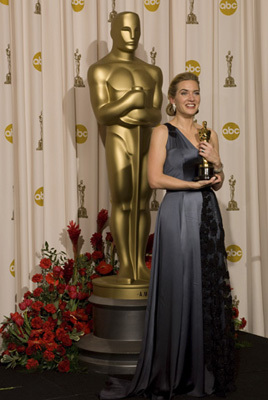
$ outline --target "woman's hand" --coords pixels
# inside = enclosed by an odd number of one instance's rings
[[[212,179],[206,180],[201,180],[192,182],[191,188],[197,190],[206,187],[212,186],[212,187],[217,184],[221,182],[221,178],[220,175],[216,175],[211,178]]]
[[[199,147],[199,153],[202,157],[206,158],[206,160],[216,166],[221,164],[220,158],[218,153],[214,146],[208,142],[200,142]]]

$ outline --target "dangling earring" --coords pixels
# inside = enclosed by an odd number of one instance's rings
[[[174,113],[175,115],[176,113],[176,106],[174,102],[172,105]]]

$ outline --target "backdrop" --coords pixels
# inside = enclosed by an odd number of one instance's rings
[[[69,251],[70,244],[65,229],[70,220],[79,222],[85,242],[82,251],[90,251],[90,236],[95,232],[97,212],[103,208],[110,208],[103,143],[90,103],[87,76],[88,67],[111,49],[109,16],[111,12],[134,11],[140,15],[142,35],[136,55],[149,63],[155,63],[162,69],[164,78],[163,91],[164,96],[162,120],[167,121],[165,111],[168,85],[173,76],[186,70],[196,73],[201,81],[201,108],[197,117],[199,124],[204,120],[218,132],[226,180],[223,188],[217,194],[224,221],[229,268],[234,295],[240,300],[240,315],[248,320],[247,331],[268,337],[268,261],[267,230],[268,188],[267,165],[268,137],[265,129],[268,125],[268,117],[264,110],[268,100],[268,50],[266,45],[268,34],[268,2],[263,0],[84,0],[0,0],[0,191],[0,235],[1,247],[0,318],[13,312],[22,295],[31,285],[30,278],[39,262],[40,251],[45,241],[59,250]],[[163,193],[157,190],[156,199],[160,204]],[[152,233],[154,229],[156,212],[152,211]]]

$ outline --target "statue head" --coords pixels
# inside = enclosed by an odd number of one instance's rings
[[[126,52],[133,52],[137,49],[140,36],[140,22],[138,14],[131,12],[122,12],[118,13],[111,23],[111,36],[113,40],[113,47],[121,51]]]

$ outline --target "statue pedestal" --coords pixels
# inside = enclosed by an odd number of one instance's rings
[[[77,345],[80,351],[80,359],[88,363],[94,371],[103,373],[116,374],[133,374],[136,368],[138,357],[141,349],[144,327],[144,323],[147,301],[147,297],[149,282],[135,282],[130,285],[115,284],[116,277],[110,276],[111,277],[99,278],[93,281],[93,294],[90,298],[93,308],[93,324],[94,328],[92,333],[81,338]]]

